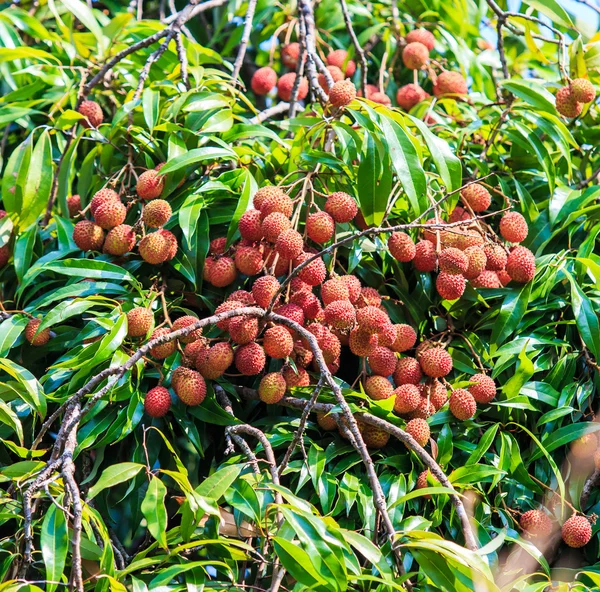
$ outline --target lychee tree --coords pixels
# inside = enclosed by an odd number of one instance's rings
[[[597,590],[600,580],[598,528],[600,453],[595,417],[600,353],[598,224],[597,86],[600,47],[594,35],[600,12],[591,2],[455,3],[300,1],[287,4],[219,0],[111,2],[56,0],[6,6],[0,10],[1,123],[0,300],[1,573],[3,590],[155,590],[507,590]]]

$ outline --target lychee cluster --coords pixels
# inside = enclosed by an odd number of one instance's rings
[[[560,88],[556,94],[556,108],[559,113],[565,117],[570,118],[574,118],[580,115],[583,110],[584,104],[593,102],[596,96],[596,91],[594,86],[588,79],[582,78],[578,78],[571,81],[569,85]]]
[[[535,542],[545,543],[545,541],[552,533],[554,529],[552,519],[543,509],[527,511],[520,516],[519,524],[525,536]],[[585,516],[575,514],[564,522],[561,529],[562,541],[571,548],[580,548],[586,545],[590,541],[592,534],[592,527],[589,519]]]

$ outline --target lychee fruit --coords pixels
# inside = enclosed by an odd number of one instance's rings
[[[349,297],[350,302],[355,303],[358,299],[361,293],[361,287],[360,280],[356,276],[352,275],[344,275],[337,278],[345,284],[348,289]]]
[[[415,358],[409,357],[405,357],[398,360],[395,370],[393,374],[393,379],[396,385],[399,386],[406,384],[411,384],[415,385],[419,384],[422,377],[422,372],[420,364]]]
[[[413,260],[416,254],[416,247],[411,237],[407,234],[403,232],[394,232],[389,237],[387,245],[392,256],[397,260],[401,262],[408,262]]]
[[[463,421],[469,419],[474,416],[477,408],[475,399],[471,393],[464,389],[455,389],[452,393],[449,400],[449,408],[451,413],[458,419]]]
[[[356,63],[352,60],[348,60],[348,52],[342,49],[338,49],[328,54],[326,60],[327,64],[332,66],[336,66],[345,72],[345,77],[352,77],[356,70]],[[345,63],[345,69],[343,68]]]
[[[417,480],[415,489],[422,489],[430,487],[428,481],[428,477],[430,477],[439,485],[439,481],[432,475],[428,469],[419,474]],[[426,494],[421,497],[426,499],[430,499],[432,495]]]
[[[432,416],[436,411],[436,409],[432,402],[426,398],[422,397],[418,406],[410,415],[411,418],[415,418],[426,419]]]
[[[145,337],[153,327],[154,323],[154,315],[150,309],[143,307],[136,307],[127,313],[128,331],[128,337]]]
[[[468,390],[473,396],[476,402],[484,404],[488,403],[494,399],[496,395],[496,386],[494,380],[490,377],[482,373],[473,375],[469,380],[471,384],[468,388]]]
[[[394,391],[395,396],[396,396],[394,404],[394,411],[399,414],[404,414],[409,413],[417,409],[421,401],[421,396],[418,387],[414,384],[404,384],[397,387]]]
[[[339,338],[330,331],[327,328],[322,337],[318,339],[318,344],[321,350],[321,352],[326,363],[330,366],[339,363],[339,358],[341,351],[341,344]]]
[[[282,257],[289,260],[294,259],[303,253],[304,243],[302,235],[297,231],[293,229],[288,229],[281,233],[276,241],[275,248],[276,252]]]
[[[327,66],[326,68],[333,80],[333,83],[344,80],[344,75],[340,68],[336,66]],[[329,92],[329,86],[326,77],[323,73],[319,73],[318,78],[318,82],[322,89],[327,93]]]
[[[258,335],[259,329],[258,319],[256,317],[244,316],[231,318],[229,325],[229,333],[232,341],[240,345],[244,345],[255,340]]]
[[[252,293],[257,305],[263,308],[267,308],[276,294],[280,287],[279,281],[273,276],[267,276],[263,276],[255,280],[252,289]]]
[[[264,368],[266,361],[265,352],[261,346],[255,342],[251,342],[251,343],[238,347],[235,352],[235,365],[238,371],[244,375],[251,376],[259,374]]]
[[[196,366],[196,362],[199,352],[206,349],[206,344],[203,340],[199,340],[185,345],[181,363],[187,367],[192,367]]]
[[[422,393],[423,397],[429,400],[437,412],[448,400],[448,395],[446,389],[442,383],[435,379],[426,383],[419,385],[422,389]]]
[[[527,237],[528,231],[528,226],[524,217],[517,212],[507,212],[502,218],[499,225],[500,232],[503,238],[509,242],[514,243],[520,243]]]
[[[390,381],[383,376],[373,375],[367,378],[364,385],[365,391],[368,395],[368,396],[374,400],[381,400],[386,399],[393,395],[394,389]]]
[[[410,325],[404,324],[395,324],[395,339],[389,346],[392,351],[400,353],[404,352],[414,347],[417,337],[415,330]]]
[[[293,210],[293,202],[286,194],[280,191],[267,196],[262,201],[259,209],[264,220],[268,215],[274,212],[280,212],[288,218],[291,217]]]
[[[160,197],[164,188],[165,178],[160,172],[153,169],[149,169],[141,174],[137,180],[136,191],[140,198],[146,200],[151,200]]]
[[[500,270],[505,268],[507,260],[507,253],[501,245],[490,243],[488,243],[482,248],[486,256],[486,269],[494,271]]]
[[[352,353],[357,356],[362,357],[366,357],[375,351],[378,344],[378,339],[376,334],[371,334],[359,329],[355,329],[350,333],[349,340],[349,346]]]
[[[250,209],[243,213],[238,223],[238,228],[242,238],[253,242],[260,241],[263,237],[263,231],[261,221],[261,211],[254,209]]]
[[[184,372],[178,378],[175,384],[172,383],[173,389],[181,401],[188,406],[196,406],[201,404],[205,399],[207,390],[205,380],[199,372],[186,368]]]
[[[309,263],[298,272],[298,277],[303,281],[310,286],[316,286],[321,284],[324,282],[327,272],[325,265],[321,257],[318,257]],[[298,266],[314,256],[308,253],[304,253],[295,260],[295,265]]]
[[[566,86],[559,89],[556,95],[556,108],[559,113],[565,117],[570,118],[574,118],[580,115],[583,110],[583,103],[577,101],[569,86]]]
[[[282,359],[288,357],[292,352],[294,345],[293,339],[289,332],[285,327],[280,326],[276,326],[268,329],[264,334],[263,345],[266,354],[275,359]]]
[[[282,374],[285,380],[288,391],[293,388],[301,387],[305,387],[310,385],[310,376],[306,370],[302,367],[298,367],[295,371],[291,366],[286,366],[283,371]]]
[[[227,241],[226,237],[219,237],[210,241],[209,248],[209,252],[211,255],[224,254],[227,246]]]
[[[157,199],[152,201],[144,207],[142,218],[145,224],[151,228],[159,228],[165,225],[169,220],[172,214],[172,209],[170,205],[167,201],[161,199]]]
[[[547,537],[551,534],[553,529],[550,517],[544,512],[540,510],[530,510],[521,515],[519,522],[521,529],[528,535],[532,537]]]
[[[130,251],[135,247],[136,241],[136,236],[132,227],[125,224],[121,224],[110,230],[106,236],[103,248],[104,252],[114,256],[121,256]]]
[[[410,111],[414,106],[430,97],[428,93],[422,89],[419,85],[411,83],[403,86],[398,89],[396,96],[396,100],[399,106],[406,111]]]
[[[382,301],[380,296],[376,289],[369,287],[364,287],[360,289],[360,293],[359,297],[355,302],[357,308],[364,308],[368,306],[380,307]]]
[[[317,413],[317,423],[323,430],[328,431],[332,431],[336,430],[338,426],[335,417],[331,414]]]
[[[429,50],[425,45],[419,42],[411,42],[405,46],[402,52],[402,58],[405,66],[410,69],[415,70],[422,69],[427,63],[429,59]]]
[[[452,357],[450,355],[446,350],[440,347],[431,347],[422,353],[419,359],[420,366],[426,375],[435,378],[439,378],[448,375],[452,369],[453,365]]]
[[[296,72],[290,72],[282,75],[277,83],[278,97],[282,100],[288,102],[291,100],[296,77]],[[304,100],[308,94],[309,87],[307,79],[303,77],[300,82],[298,87],[297,100]]]
[[[306,224],[306,231],[309,238],[319,244],[327,243],[332,237],[335,231],[335,222],[331,216],[327,213],[322,211],[311,214],[307,219]]]
[[[368,98],[373,102],[387,106],[391,106],[392,102],[388,95],[383,92],[373,92]]]
[[[365,425],[362,431],[362,436],[365,443],[368,448],[380,449],[386,446],[389,441],[390,434],[384,430],[375,426]]]
[[[274,69],[268,66],[257,69],[254,73],[251,79],[251,90],[257,95],[266,95],[277,85],[277,75]]]
[[[596,91],[594,86],[588,79],[580,78],[572,80],[570,87],[573,98],[578,102],[585,103],[589,103],[593,101],[596,95]]]
[[[263,269],[264,263],[262,254],[259,249],[248,246],[242,246],[237,248],[234,259],[235,265],[238,271],[243,274],[249,276],[257,275]]]
[[[325,211],[338,223],[344,223],[349,222],[356,216],[358,209],[356,202],[349,194],[342,192],[335,192],[328,197],[325,204]]]
[[[485,270],[487,262],[487,258],[482,248],[478,246],[472,246],[465,249],[464,253],[468,259],[468,264],[467,269],[463,274],[466,279],[472,280],[476,278]]]
[[[94,215],[95,222],[103,229],[110,229],[123,223],[125,219],[127,212],[126,206],[118,200],[107,200],[96,208]]]
[[[588,519],[583,516],[574,515],[562,525],[562,539],[569,547],[578,548],[585,546],[591,538],[592,534],[592,528]]]
[[[139,243],[138,248],[141,257],[148,263],[155,265],[161,264],[167,260],[169,244],[167,242],[164,236],[157,231],[146,235]]]
[[[451,275],[463,274],[467,271],[469,263],[469,258],[464,252],[454,247],[447,247],[440,252],[438,259],[440,270]]]
[[[156,345],[150,349],[150,354],[157,359],[166,359],[176,351],[176,345],[175,340],[171,340],[164,343]],[[150,341],[170,334],[171,330],[165,326],[154,331],[151,336]]]
[[[210,269],[209,280],[213,286],[222,288],[231,284],[237,278],[237,272],[235,262],[229,257],[220,257],[219,259],[215,260]]]
[[[491,203],[491,196],[486,187],[478,183],[473,183],[465,187],[461,192],[461,197],[464,203],[465,203],[475,212],[482,212],[489,208]]]
[[[506,271],[511,278],[513,280],[519,283],[526,283],[533,280],[536,270],[535,257],[531,251],[525,247],[521,246],[518,246],[513,248],[508,256],[506,267]]]
[[[446,95],[465,95],[468,93],[468,89],[466,81],[460,72],[445,71],[440,73],[435,82],[433,88],[434,96],[439,97]]]
[[[357,310],[357,322],[361,330],[373,334],[381,332],[390,321],[386,313],[382,310],[374,306],[367,306]]]
[[[81,199],[79,195],[75,194],[67,198],[67,205],[70,217],[73,217],[79,213],[81,209]]]
[[[261,380],[258,389],[258,394],[261,401],[268,404],[278,403],[282,399],[285,394],[287,386],[286,381],[280,372],[272,372],[265,375]]]
[[[374,350],[368,357],[368,361],[372,372],[375,374],[386,377],[392,375],[396,368],[397,359],[393,351],[385,347],[379,346],[374,349]]]
[[[189,327],[195,324],[200,320],[196,317],[191,315],[186,315],[179,318],[174,321],[172,326],[172,330],[175,331]],[[191,332],[186,335],[178,338],[182,343],[187,344],[196,341],[202,337],[202,328],[197,328]]]
[[[169,391],[165,388],[161,386],[157,386],[148,391],[144,400],[144,410],[150,417],[159,418],[165,416],[171,407],[171,397]]]
[[[243,308],[244,306],[241,302],[234,300],[226,300],[218,306],[215,310],[215,316],[229,311],[233,311],[237,309]],[[233,317],[229,317],[229,318],[221,320],[216,323],[218,328],[222,330],[227,332],[229,329],[229,325]]]
[[[292,42],[282,47],[281,52],[281,60],[284,65],[289,69],[296,69],[300,53],[300,45],[296,42]]]
[[[304,313],[301,307],[296,304],[292,303],[288,303],[283,305],[279,306],[275,309],[275,313],[279,315],[289,319],[299,324],[300,325],[304,325]],[[294,331],[286,326],[281,327],[292,334]]]
[[[598,439],[595,433],[587,433],[573,441],[571,445],[571,454],[576,458],[582,460],[587,460],[592,458],[598,446]]]
[[[244,290],[236,290],[229,295],[225,300],[233,300],[237,301],[241,303],[245,306],[252,306],[256,303],[254,297],[251,292]]]
[[[443,271],[439,273],[436,279],[436,287],[437,291],[441,297],[447,300],[455,300],[461,297],[464,292],[466,285],[466,279],[461,275],[454,275]]]
[[[234,353],[231,345],[227,342],[218,342],[207,350],[205,355],[199,354],[196,361],[198,369],[204,377],[210,379],[219,377],[230,367],[234,360]]]
[[[496,272],[497,277],[502,287],[506,286],[510,283],[511,279],[510,275],[505,271],[507,270],[500,270]]]
[[[332,106],[337,108],[344,107],[351,103],[356,97],[356,88],[349,78],[334,83],[329,92],[329,102]]]
[[[324,310],[325,320],[327,324],[337,329],[350,329],[356,324],[356,312],[354,306],[349,301],[341,300],[337,300],[327,305]]]
[[[87,119],[81,121],[82,125],[85,127],[97,128],[103,121],[103,113],[99,104],[94,101],[86,100],[80,104],[77,111]]]
[[[470,220],[471,216],[468,211],[460,206],[456,206],[452,211],[449,217],[449,222],[452,223],[457,223],[455,222]]]
[[[31,345],[36,346],[42,346],[47,344],[50,338],[50,329],[48,328],[38,332],[38,328],[39,328],[42,322],[40,319],[35,318],[30,320],[27,324],[25,328],[25,338]]]
[[[501,285],[496,272],[488,270],[483,270],[475,279],[471,280],[471,285],[475,288],[488,288],[486,289],[500,288]]]
[[[419,28],[409,31],[405,37],[406,44],[417,42],[421,43],[426,46],[429,51],[433,51],[435,44],[435,38],[433,34],[429,31],[423,28]]]
[[[329,279],[321,286],[321,296],[324,306],[338,300],[345,300],[349,301],[349,292],[346,284],[337,278]]]
[[[437,254],[434,246],[429,240],[420,240],[416,245],[415,252],[415,256],[413,259],[413,263],[416,269],[421,272],[429,272],[434,271],[437,265]]]
[[[291,229],[291,221],[283,213],[275,211],[266,216],[262,222],[260,229],[260,232],[265,239],[270,242],[275,243],[280,235],[285,231]]]
[[[177,253],[178,249],[178,243],[176,238],[174,234],[164,229],[160,229],[156,232],[165,239],[166,249],[166,260],[168,261],[174,258]]]
[[[279,187],[275,186],[265,186],[258,189],[255,194],[253,198],[253,205],[256,210],[261,210],[263,204],[266,199],[271,197],[282,196],[287,196]]]
[[[100,226],[89,220],[83,220],[75,224],[73,232],[73,239],[78,248],[84,251],[98,251],[102,248],[104,241],[104,232]]]
[[[412,436],[419,445],[423,447],[429,442],[430,436],[430,429],[428,424],[426,420],[421,418],[416,418],[409,421],[406,426],[405,431]]]

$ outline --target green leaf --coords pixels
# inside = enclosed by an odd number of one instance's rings
[[[167,489],[160,479],[152,475],[146,494],[142,502],[141,507],[142,513],[146,519],[149,532],[159,543],[163,548],[167,549],[166,527],[167,529],[167,514],[165,506],[165,500]]]
[[[389,188],[387,193],[384,186],[381,191],[378,185],[382,175],[382,161],[378,147],[375,142],[373,134],[367,132],[363,142],[362,153],[357,175],[357,185],[356,189],[361,211],[367,224],[371,224],[378,226],[383,220],[387,207],[389,196]]]
[[[8,404],[1,400],[0,401],[0,421],[11,428],[16,434],[18,438],[21,445],[25,444],[24,443],[23,430],[21,422],[16,414]]]
[[[298,545],[281,537],[275,537],[272,539],[275,551],[285,569],[300,583],[312,590],[326,590],[327,582],[313,566],[309,554]]]
[[[197,148],[169,160],[161,170],[162,174],[171,173],[184,168],[209,160],[218,160],[222,159],[229,160],[236,160],[238,155],[232,150],[219,147],[206,147],[204,148]]]
[[[528,80],[522,79],[516,80],[513,79],[509,80],[502,80],[499,84],[514,95],[524,100],[538,110],[550,113],[556,116],[555,100],[552,94],[547,91],[543,85],[533,80]]]
[[[113,465],[104,470],[98,482],[91,487],[88,493],[88,499],[92,499],[105,489],[119,484],[129,480],[136,476],[144,467],[144,465],[130,462],[126,462]]]
[[[244,169],[242,174],[243,184],[240,196],[237,205],[230,222],[227,234],[227,245],[230,245],[238,229],[238,223],[241,217],[248,208],[248,205],[251,201],[251,199],[256,192],[258,188],[256,181],[248,169]]]
[[[65,260],[44,265],[43,271],[51,271],[68,276],[83,277],[105,280],[119,280],[123,281],[136,282],[135,278],[121,267],[117,265],[99,260],[79,259],[65,259]]]
[[[517,289],[508,290],[500,309],[500,311],[494,324],[490,340],[493,345],[499,346],[514,332],[520,323],[527,309],[531,292],[532,284],[530,282]]]
[[[571,293],[573,313],[577,326],[581,338],[594,357],[598,359],[600,352],[600,324],[592,303],[572,276],[568,274],[571,285]]]
[[[106,41],[97,20],[92,11],[86,4],[79,0],[61,0],[61,4],[65,6],[86,28],[90,30],[98,42],[99,56],[101,59],[103,56],[103,52],[106,46]]]
[[[51,190],[53,175],[51,145],[48,131],[44,129],[33,150],[29,164],[23,194],[22,208],[18,222],[19,227],[26,228],[36,221],[45,211]]]
[[[51,592],[57,588],[56,582],[60,582],[64,571],[69,544],[66,520],[62,511],[57,511],[57,506],[51,503],[43,519],[41,531],[41,549],[46,571],[46,578],[48,581],[46,587],[47,591]],[[62,501],[62,496],[57,499],[58,504]]]
[[[154,128],[158,121],[159,115],[160,93],[150,88],[146,88],[143,93],[142,100],[143,113],[146,124],[148,127],[151,134]]]
[[[536,9],[543,14],[551,19],[555,23],[570,28],[574,28],[574,25],[569,15],[563,7],[562,7],[557,0],[524,0],[524,4]]]
[[[14,315],[0,323],[0,356],[6,356],[24,330],[29,320],[26,316]]]
[[[204,480],[195,490],[200,495],[211,500],[218,501],[226,492],[233,483],[238,477],[244,465],[235,465],[228,465],[223,467]]]
[[[534,373],[534,367],[526,352],[527,344],[525,344],[518,356],[519,362],[515,374],[503,385],[502,390],[508,400],[509,401],[519,395],[523,386],[527,383]]]
[[[492,444],[499,428],[499,424],[494,424],[482,435],[476,448],[469,457],[466,462],[466,466],[478,463],[479,461],[487,451]]]
[[[46,398],[42,387],[36,378],[30,371],[6,358],[0,358],[0,370],[2,370],[14,378],[18,385],[14,388],[26,403],[44,419],[47,409]]]

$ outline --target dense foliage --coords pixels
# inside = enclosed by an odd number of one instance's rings
[[[0,226],[0,572],[3,590],[224,590],[397,590],[488,591],[597,590],[600,586],[598,525],[600,470],[596,416],[600,345],[600,304],[598,120],[595,85],[600,83],[600,44],[590,26],[600,13],[586,2],[572,14],[557,0],[514,3],[326,0],[289,2],[208,0],[204,3],[46,0],[1,6],[0,12],[1,207]]]

